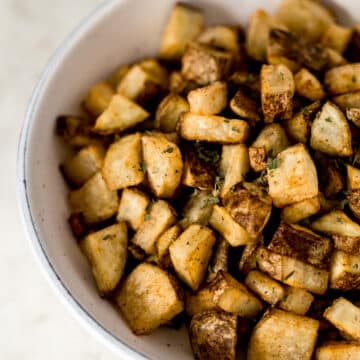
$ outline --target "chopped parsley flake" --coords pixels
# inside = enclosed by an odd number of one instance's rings
[[[101,239],[103,240],[107,240],[111,238],[111,235],[108,234],[106,235]]]
[[[353,74],[351,79],[352,83],[355,83],[357,81],[357,77],[354,75]]]
[[[139,165],[139,169],[137,170],[141,171],[145,174],[147,170],[146,164],[144,162],[140,162]]]
[[[293,275],[295,272],[295,270],[291,272],[287,275],[286,276],[284,279],[284,280],[288,280],[292,275],[293,277]]]
[[[162,152],[164,153],[172,153],[174,149],[173,147],[169,147]]]
[[[332,121],[333,120],[329,117],[327,117],[326,119],[325,117],[325,121],[331,123]]]
[[[280,160],[276,158],[272,159],[273,158],[269,158],[267,162],[267,167],[270,171],[271,170],[278,168],[280,165]]]

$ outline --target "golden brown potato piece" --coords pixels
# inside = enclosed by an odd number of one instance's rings
[[[169,141],[164,136],[142,135],[142,148],[144,163],[146,167],[146,172],[149,183],[152,190],[156,197],[171,198],[174,194],[181,181],[183,166],[182,156],[177,145]]]
[[[127,244],[128,240],[127,235],[127,229],[126,224],[122,222],[105,228],[99,231],[89,234],[81,241],[80,245],[82,250],[88,259],[91,265],[92,271],[94,277],[101,296],[105,296],[115,289],[123,275],[127,258]]]
[[[223,237],[219,236],[216,241],[213,251],[212,258],[209,265],[208,270],[207,282],[211,282],[216,276],[216,275],[220,270],[226,272],[228,271],[229,249],[229,244]]]
[[[184,56],[182,59],[182,73],[186,79],[194,81],[200,85],[205,85],[213,82],[222,80],[228,76],[233,60],[233,54],[229,52],[216,50],[207,46],[193,42],[187,46]]]
[[[212,142],[224,144],[240,143],[244,143],[247,139],[249,135],[249,126],[244,120],[234,119],[228,119],[222,116],[208,115],[201,115],[190,113],[184,113],[181,117],[179,124],[179,132],[182,137],[187,140]]]
[[[254,184],[250,183],[243,183],[243,186],[238,185],[224,197],[223,202],[225,209],[232,217],[248,234],[250,238],[256,240],[269,220],[272,208],[272,201],[266,191]]]
[[[122,222],[123,221],[127,223],[129,227],[136,231],[144,221],[145,216],[150,202],[148,195],[139,190],[135,188],[127,188],[122,191],[117,217],[117,222]]]
[[[299,315],[305,315],[309,309],[314,299],[314,296],[305,290],[300,288],[291,287],[285,286],[285,295],[279,303],[278,306],[282,309],[286,311],[292,312]]]
[[[360,190],[354,190],[356,191],[352,191],[351,193],[347,198],[349,207],[355,217],[359,220],[360,220]]]
[[[271,309],[263,315],[262,319],[256,325],[251,336],[248,349],[247,360],[287,360],[292,359],[311,360],[313,352],[315,348],[319,326],[319,322],[317,320],[276,309]]]
[[[194,294],[187,292],[185,299],[185,310],[187,315],[191,317],[199,313],[211,310],[221,310],[217,304],[215,300],[215,294],[211,286],[207,284],[207,285],[199,290]]]
[[[275,305],[283,298],[285,294],[283,286],[282,286],[267,275],[257,270],[251,270],[247,275],[245,279],[245,285],[256,294],[263,300],[271,305]]]
[[[212,231],[208,228],[197,224],[192,224],[169,246],[170,257],[175,270],[179,278],[193,290],[196,291],[199,287],[204,278],[208,264],[210,260],[212,252],[212,248],[215,242],[215,237]]]
[[[329,69],[343,65],[347,64],[348,62],[339,52],[333,49],[329,48],[325,48],[326,51],[328,56],[328,60],[327,69]]]
[[[353,166],[347,164],[346,166],[347,172],[347,186],[349,190],[360,190],[360,169],[357,168]]]
[[[312,101],[320,100],[324,98],[326,94],[319,80],[309,71],[305,68],[303,68],[294,75],[295,89],[296,93]]]
[[[111,217],[116,214],[118,207],[118,196],[116,191],[112,191],[108,188],[104,179],[100,172],[99,172],[94,175],[80,188],[74,191],[71,191],[69,195],[69,201],[71,209],[75,213],[81,213],[86,224],[93,224],[101,222]]]
[[[324,314],[324,318],[327,320],[343,333],[345,336],[350,338],[358,342],[360,341],[360,309],[349,301],[342,297],[340,297],[334,301],[330,307],[325,310]]]
[[[170,74],[169,81],[169,91],[172,93],[180,94],[184,96],[186,96],[187,95],[189,91],[193,90],[199,87],[199,85],[194,81],[186,79],[184,75],[179,71],[174,71]]]
[[[155,249],[155,244],[157,240],[163,232],[176,222],[176,214],[174,210],[166,201],[162,200],[156,200],[152,205],[148,207],[147,212],[145,216],[145,220],[140,226],[131,241],[142,249],[148,254],[153,254]]]
[[[101,83],[94,85],[89,91],[84,101],[84,105],[86,110],[92,115],[96,117],[101,115],[103,113],[110,103],[114,94],[114,90],[108,82],[101,82]]]
[[[360,255],[351,255],[339,250],[335,250],[333,254],[331,262],[330,277],[330,289],[336,289],[346,291],[360,288]]]
[[[260,116],[256,102],[254,100],[247,96],[244,90],[240,89],[236,93],[230,102],[230,107],[232,111],[240,117],[254,122],[260,121]]]
[[[148,112],[134,102],[119,93],[113,96],[109,105],[106,109],[97,119],[95,125],[94,130],[102,134],[110,134],[120,132],[132,127],[145,120],[149,116]]]
[[[157,260],[160,267],[168,268],[171,264],[171,260],[169,254],[169,248],[172,243],[180,236],[181,232],[181,227],[178,225],[174,225],[164,232],[157,240],[155,244]]]
[[[356,92],[352,92],[341,95],[336,96],[332,99],[336,105],[337,105],[343,110],[341,111],[346,111],[347,108],[360,108],[360,91],[354,91]]]
[[[142,164],[141,149],[141,133],[136,133],[122,137],[117,141],[111,144],[106,154],[102,171],[102,173],[109,189],[114,190],[122,189],[128,187],[137,185],[143,182],[144,178],[144,172],[141,165]]]
[[[155,82],[161,85],[164,89],[168,87],[169,83],[169,75],[167,69],[163,66],[160,63],[156,58],[145,58],[145,59],[139,62],[139,64],[151,77]]]
[[[180,287],[175,278],[157,266],[146,263],[142,263],[135,268],[125,280],[121,287],[120,291],[116,298],[116,302],[133,333],[137,335],[148,334],[160,326],[166,323],[182,312],[184,307]]]
[[[360,358],[360,344],[355,343],[339,342],[332,342],[331,344],[327,344],[323,345],[317,349],[316,354],[316,360],[356,360]]]
[[[162,131],[166,133],[172,132],[176,130],[176,126],[179,120],[182,113],[189,111],[189,105],[185,99],[181,96],[175,93],[171,93],[164,98],[158,106],[156,113],[155,118],[154,126]]]
[[[328,92],[333,95],[338,95],[346,93],[355,91],[360,89],[360,63],[353,63],[340,66],[333,68],[327,71],[324,78],[324,83],[326,87]]]
[[[216,82],[206,86],[190,91],[187,96],[190,108],[190,112],[199,114],[208,115],[214,115],[218,114],[226,107],[227,103],[227,86],[225,82],[216,81]]]
[[[173,9],[166,26],[164,32],[161,43],[160,52],[160,57],[167,60],[174,61],[180,60],[185,50],[186,45],[200,34],[204,26],[204,18],[201,10],[191,6],[181,3],[177,3]]]
[[[265,170],[267,165],[267,152],[265,146],[259,147],[255,147],[251,146],[250,148],[249,146],[249,162],[252,170],[256,172],[260,172]]]
[[[220,194],[222,198],[227,195],[234,185],[243,181],[246,175],[249,170],[249,156],[248,151],[246,146],[242,144],[236,145],[223,145],[222,149],[221,158],[219,165],[219,171],[223,176],[224,180],[222,184]]]
[[[321,43],[326,47],[328,47],[337,51],[341,54],[345,51],[351,39],[352,35],[352,29],[344,27],[334,23],[331,23],[323,34],[321,39]]]
[[[314,266],[320,269],[328,269],[332,250],[332,243],[329,239],[318,235],[306,228],[298,225],[292,224],[281,223],[268,246],[268,249],[276,253],[296,259]]]
[[[71,185],[78,186],[82,185],[92,176],[102,168],[104,157],[105,152],[103,146],[91,144],[83,148],[74,156],[64,161],[64,162],[61,166],[62,174],[63,172],[65,178]]]
[[[261,69],[261,101],[264,118],[265,123],[272,123],[277,118],[284,120],[290,119],[292,117],[293,105],[292,99],[295,91],[295,85],[292,73],[285,65],[280,64],[278,65],[263,65]]]
[[[355,126],[360,127],[360,108],[350,108],[346,109],[346,116],[348,120],[352,122]]]
[[[313,161],[306,148],[303,144],[297,144],[286,149],[279,153],[276,158],[272,161],[271,166],[268,170],[269,195],[272,197],[274,205],[278,207],[284,207],[287,205],[301,201],[316,196],[318,193],[318,182],[316,169]]]
[[[320,202],[319,196],[315,196],[315,197],[307,199],[301,201],[285,207],[281,212],[281,216],[282,220],[288,223],[296,223],[313,215],[319,212],[321,207]]]
[[[258,247],[263,245],[263,239],[259,238],[257,243],[246,245],[244,246],[243,251],[240,258],[238,267],[240,272],[247,274],[252,270],[257,269],[257,265],[256,252]]]
[[[193,353],[197,360],[216,360],[220,359],[232,360],[236,360],[237,332],[237,316],[233,314],[229,314],[222,311],[208,311],[194,316],[191,321],[189,332],[189,336]]]
[[[126,74],[129,71],[130,67],[129,65],[123,65],[119,67],[118,67],[109,77],[107,80],[109,83],[113,88],[114,89],[116,89],[118,85],[123,78]]]

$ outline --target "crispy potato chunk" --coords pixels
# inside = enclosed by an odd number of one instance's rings
[[[104,112],[97,118],[95,125],[94,130],[102,134],[108,134],[120,132],[132,127],[145,120],[149,116],[148,112],[134,102],[124,96],[120,94],[115,94],[112,98],[111,102]]]
[[[332,99],[336,105],[338,105],[344,112],[348,108],[360,108],[360,91],[354,91],[356,92],[351,92],[341,95],[336,96]]]
[[[123,275],[127,257],[127,244],[128,240],[127,235],[127,228],[125,223],[119,223],[90,234],[83,239],[80,244],[82,250],[88,259],[91,265],[94,278],[101,296],[107,295],[116,287]]]
[[[189,105],[185,99],[181,96],[177,94],[171,93],[164,98],[158,106],[156,113],[155,118],[154,126],[162,131],[166,133],[172,132],[176,130],[176,126],[179,120],[182,113],[189,111]]]
[[[278,65],[263,65],[261,69],[261,101],[263,114],[265,123],[272,123],[276,118],[280,118],[284,120],[290,119],[292,117],[293,105],[292,99],[295,91],[295,85],[292,73],[290,71],[285,65],[280,64]]]
[[[316,196],[318,193],[318,182],[316,170],[314,163],[306,148],[303,144],[297,144],[286,149],[279,153],[275,159],[275,163],[278,167],[268,170],[269,195],[272,197],[274,205],[278,207],[282,207]]]
[[[266,302],[272,305],[276,304],[283,298],[285,294],[283,286],[282,286],[267,275],[261,272],[256,270],[251,270],[247,275],[245,279],[245,285],[256,294]]]
[[[114,91],[111,86],[108,82],[102,82],[97,84],[90,89],[84,101],[84,105],[86,110],[92,115],[96,117],[101,115],[109,105],[111,101],[114,94]]]
[[[230,107],[232,111],[240,117],[255,122],[260,121],[260,116],[256,102],[245,94],[245,92],[241,89],[236,92],[236,93],[230,102]]]
[[[350,108],[346,109],[346,116],[348,120],[352,122],[355,126],[360,127],[360,108]]]
[[[351,39],[352,35],[352,31],[350,28],[346,28],[334,23],[329,25],[325,32],[323,34],[321,39],[321,43],[325,46],[335,50],[342,54],[346,49]]]
[[[147,334],[169,321],[181,312],[182,312],[184,307],[178,283],[171,275],[158,267],[147,263],[142,263],[135,268],[125,280],[116,299],[116,302],[132,331],[137,335]]]
[[[263,245],[263,239],[259,238],[258,242],[253,244],[245,245],[239,261],[238,267],[239,271],[245,274],[247,274],[252,270],[257,269],[257,263],[256,252],[258,247],[262,245]]]
[[[158,60],[154,58],[147,58],[138,63],[152,78],[156,83],[160,84],[163,88],[167,88],[169,84],[169,76],[168,72],[166,68],[160,64]]]
[[[137,185],[143,182],[144,178],[144,173],[141,167],[142,160],[141,155],[141,133],[136,133],[122,137],[117,141],[111,144],[106,154],[102,171],[105,180],[110,190],[116,190]]]
[[[191,321],[189,332],[189,336],[193,353],[196,359],[201,360],[217,360],[219,359],[236,360],[237,333],[237,316],[233,314],[229,314],[222,311],[209,311],[194,316]]]
[[[87,224],[94,224],[105,220],[116,214],[118,207],[118,196],[116,191],[112,191],[108,188],[102,175],[99,172],[94,175],[80,188],[74,191],[71,191],[69,195],[69,200],[70,206],[73,212],[82,214],[84,222]]]
[[[326,94],[319,80],[311,73],[306,68],[302,68],[301,70],[296,73],[294,77],[295,85],[295,89],[296,93],[308,99],[309,100],[314,101],[323,99]]]
[[[185,302],[185,311],[188,316],[192,317],[197,314],[207,311],[212,310],[221,310],[217,304],[215,300],[215,294],[212,288],[208,284],[206,286],[199,290],[194,294],[190,293],[191,292],[186,293]]]
[[[330,277],[330,288],[335,289],[339,289],[345,291],[356,289],[360,288],[360,255],[351,255],[339,250],[335,250],[333,254],[331,262]]]
[[[102,146],[93,144],[87,146],[83,148],[74,156],[64,161],[61,167],[62,172],[69,183],[75,186],[80,186],[82,185],[97,172],[102,168],[104,157],[104,149]]]
[[[236,145],[223,145],[222,149],[221,158],[219,165],[219,169],[224,178],[224,181],[222,185],[220,194],[223,198],[231,190],[234,185],[243,181],[246,175],[249,170],[249,156],[248,151],[246,146],[242,144]]]
[[[188,227],[169,247],[170,256],[172,263],[179,278],[193,290],[196,291],[204,278],[208,264],[210,260],[212,252],[212,248],[215,242],[215,237],[212,231],[208,228],[197,224],[193,224]]]
[[[188,45],[182,60],[182,73],[186,79],[194,81],[200,85],[205,85],[213,82],[222,80],[228,76],[233,60],[233,54],[226,51],[221,51],[193,42]]]
[[[319,212],[321,207],[319,197],[315,195],[315,197],[307,199],[301,201],[288,206],[282,209],[281,213],[281,217],[285,222],[290,223],[296,223],[313,215]]]
[[[181,118],[179,124],[179,131],[181,136],[185,139],[195,141],[193,140],[212,142],[225,144],[240,143],[244,143],[247,139],[249,135],[249,125],[244,120],[234,119],[228,119],[221,116],[209,115],[201,115],[190,113],[184,113]]]
[[[149,181],[151,189],[157,197],[171,198],[174,194],[181,181],[183,166],[182,156],[177,145],[169,141],[164,137],[160,136],[144,135],[142,137],[142,145],[143,157],[146,168],[147,177]]]
[[[208,271],[207,282],[211,282],[216,276],[216,275],[220,270],[226,272],[228,271],[229,249],[229,243],[221,236],[217,238],[213,251],[212,258],[209,265]]]
[[[342,297],[340,297],[334,301],[330,307],[325,310],[324,314],[324,318],[331,323],[343,333],[347,336],[354,340],[358,342],[360,341],[360,309],[349,301]]]
[[[180,60],[181,57],[184,53],[187,44],[198,36],[204,28],[204,17],[201,10],[191,6],[181,3],[177,3],[173,9],[166,26],[163,35],[160,50],[160,57],[167,60],[174,61]]]
[[[360,190],[355,190],[357,191],[352,191],[350,195],[349,194],[347,198],[348,200],[348,204],[351,211],[355,217],[359,220],[360,220]]]
[[[123,65],[119,67],[109,76],[109,77],[107,80],[109,83],[113,88],[114,89],[116,89],[118,85],[123,78],[127,73],[129,71],[130,67],[129,65]]]
[[[329,70],[325,73],[324,83],[329,93],[334,95],[338,95],[346,93],[355,91],[360,89],[360,63],[354,63],[352,64],[348,64],[336,67]]]
[[[346,166],[347,172],[347,186],[349,190],[360,190],[360,169],[359,169],[347,164]]]
[[[166,268],[170,267],[171,263],[171,260],[169,254],[169,248],[172,243],[180,236],[181,232],[181,227],[178,225],[174,225],[164,232],[157,240],[155,244],[156,250],[156,254],[158,261],[159,265]]]
[[[132,239],[133,243],[138,246],[142,249],[148,254],[154,253],[155,248],[155,244],[157,240],[163,232],[176,222],[176,215],[173,209],[166,201],[162,200],[158,200],[153,203],[147,214],[148,215],[145,220],[140,226]]]
[[[193,90],[188,93],[187,97],[190,107],[190,112],[199,114],[208,115],[214,115],[219,113],[226,107],[227,103],[227,86],[225,82],[217,81],[209,85]]]
[[[315,347],[319,325],[318,321],[310,318],[290,313],[276,309],[271,309],[263,315],[262,319],[256,325],[251,336],[247,356],[247,360],[271,360],[269,359],[284,360],[294,359],[310,360],[312,356]]]
[[[282,309],[286,311],[292,312],[299,315],[305,315],[309,309],[314,299],[314,296],[305,290],[300,288],[290,287],[285,287],[285,295],[279,303],[278,306]]]
[[[267,152],[265,146],[259,147],[251,147],[253,146],[249,147],[249,160],[251,168],[254,172],[260,172],[266,169],[267,163]]]
[[[316,360],[357,360],[360,356],[360,345],[356,343],[337,342],[333,342],[330,344],[323,345],[317,349],[316,354]]]
[[[127,188],[122,191],[117,217],[117,222],[122,222],[123,221],[127,223],[129,227],[136,231],[144,221],[145,215],[150,202],[149,198],[146,194],[139,190],[135,188]]]

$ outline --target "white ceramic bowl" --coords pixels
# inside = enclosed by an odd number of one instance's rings
[[[104,3],[94,10],[70,35],[54,55],[45,70],[35,90],[28,108],[20,141],[18,163],[18,181],[19,197],[24,223],[35,254],[50,283],[60,297],[80,322],[125,358],[142,359],[146,358],[163,360],[193,359],[185,330],[160,329],[150,336],[137,337],[132,334],[114,307],[98,296],[87,262],[81,253],[69,229],[67,218],[69,214],[66,202],[67,189],[57,167],[63,158],[65,149],[54,134],[55,119],[60,114],[77,112],[79,104],[88,88],[99,80],[104,78],[119,65],[147,56],[157,55],[161,34],[169,12],[176,0],[112,0]],[[207,23],[239,23],[245,25],[248,17],[256,8],[262,7],[270,11],[277,6],[279,0],[196,0],[191,2],[205,10]],[[328,1],[344,23],[352,23],[352,16],[360,21],[360,4],[355,0]]]

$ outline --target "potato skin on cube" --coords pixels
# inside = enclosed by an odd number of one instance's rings
[[[348,64],[336,67],[329,70],[325,73],[324,83],[329,93],[333,95],[339,95],[350,92],[353,92],[360,89],[360,63],[354,63],[352,64]]]
[[[84,106],[87,111],[92,115],[96,117],[101,115],[106,109],[110,103],[114,94],[114,91],[109,83],[104,81],[93,86],[89,91],[84,101]]]
[[[305,315],[308,311],[314,299],[314,296],[304,289],[286,286],[285,291],[285,295],[278,305],[280,308],[286,311],[292,312],[299,315]]]
[[[316,352],[316,360],[355,360],[359,359],[360,355],[360,344],[356,343],[346,342],[331,342],[333,343],[326,344],[319,347]]]
[[[313,215],[319,212],[321,207],[320,202],[319,196],[315,196],[315,197],[303,200],[299,202],[289,205],[282,209],[281,216],[282,220],[288,223],[296,223]]]
[[[312,101],[320,100],[324,98],[326,94],[319,80],[311,73],[305,68],[303,68],[294,75],[295,86],[296,92],[300,95]]]
[[[180,287],[176,280],[170,274],[156,266],[148,263],[142,263],[135,268],[125,280],[116,298],[116,302],[134,334],[139,335],[149,334],[154,330],[172,319],[181,312],[183,311],[184,306]]]

